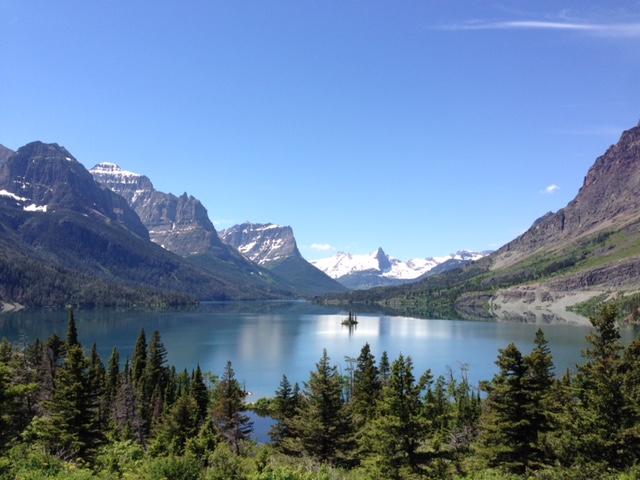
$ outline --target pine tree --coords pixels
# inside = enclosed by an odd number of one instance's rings
[[[529,466],[531,458],[531,444],[536,440],[529,416],[530,408],[530,398],[526,387],[527,367],[520,351],[514,344],[510,344],[505,349],[501,349],[496,363],[500,369],[490,383],[483,384],[483,388],[488,395],[485,401],[485,408],[482,421],[483,429],[483,447],[481,451],[488,461],[490,466],[498,466],[514,473],[523,474]]]
[[[389,380],[390,374],[390,363],[387,352],[383,351],[379,364],[379,369],[380,379],[382,386],[387,385]]]
[[[290,422],[294,435],[299,439],[297,445],[292,442],[287,442],[287,447],[291,450],[299,450],[323,462],[338,464],[343,463],[350,455],[350,420],[343,401],[341,380],[336,366],[330,365],[330,359],[325,348],[322,358],[316,365],[316,371],[312,371],[308,382],[305,382],[298,413]]]
[[[115,346],[109,359],[105,383],[106,383],[105,390],[106,395],[109,400],[110,405],[116,395],[120,373],[120,356],[118,351]]]
[[[231,362],[228,360],[223,374],[216,387],[215,395],[216,399],[212,411],[212,415],[220,435],[238,455],[240,452],[240,447],[243,442],[250,439],[251,434],[253,431],[253,423],[250,419],[244,412],[245,409],[244,404],[246,393],[236,378]]]
[[[97,346],[94,341],[88,360],[89,364],[87,373],[88,377],[88,383],[90,390],[95,397],[97,409],[97,418],[98,424],[96,428],[103,429],[107,427],[109,411],[107,398],[105,398],[106,380],[106,371],[97,351]]]
[[[118,386],[112,409],[112,415],[114,423],[127,439],[129,436],[142,445],[146,445],[146,439],[143,419],[139,416],[138,397],[132,376],[128,358],[118,380]],[[124,432],[130,432],[125,436]]]
[[[545,454],[542,444],[544,435],[551,430],[551,423],[552,405],[550,397],[555,380],[553,361],[547,341],[542,330],[538,329],[535,336],[533,352],[523,358],[527,369],[527,375],[525,383],[529,398],[528,417],[532,433],[530,442],[531,450],[529,464],[531,468],[541,467],[553,461]]]
[[[272,417],[277,421],[269,431],[272,445],[277,449],[288,453],[285,445],[283,445],[284,440],[292,437],[290,425],[291,420],[296,414],[299,403],[299,396],[290,383],[286,375],[283,374],[279,387],[276,391],[274,401],[275,408]]]
[[[15,440],[21,431],[20,422],[16,417],[20,409],[19,404],[20,397],[24,396],[29,388],[25,385],[16,385],[12,383],[13,372],[11,368],[0,360],[0,454],[11,441]]]
[[[622,440],[625,446],[625,450],[623,454],[627,460],[628,464],[635,465],[640,463],[640,337],[636,337],[628,346],[624,351],[622,359],[621,373],[623,377],[622,393],[624,397],[623,423],[621,432]]]
[[[579,367],[576,379],[580,407],[574,423],[582,433],[579,444],[579,450],[585,457],[597,462],[603,462],[615,468],[622,468],[627,460],[619,454],[626,449],[621,433],[624,425],[625,413],[624,397],[622,393],[624,379],[622,371],[621,351],[623,347],[620,341],[620,334],[616,323],[617,309],[610,304],[601,309],[600,316],[589,318],[595,329],[585,338],[591,346],[584,351],[583,355],[586,361]]]
[[[189,392],[196,402],[198,406],[198,417],[200,422],[204,422],[208,413],[209,403],[209,393],[204,381],[200,365],[198,364],[194,372],[193,371]]]
[[[68,311],[69,313],[68,323],[66,345],[68,349],[72,347],[81,345],[78,339],[78,334],[74,317],[73,307],[69,307]]]
[[[54,389],[54,382],[65,354],[65,343],[58,335],[54,333],[48,339],[43,348],[41,358],[37,366],[37,380],[39,387],[38,396],[39,394],[39,403],[51,400]]]
[[[56,378],[56,388],[51,401],[45,404],[49,414],[47,420],[45,437],[51,452],[64,458],[87,458],[102,441],[102,434],[99,428],[98,401],[97,393],[91,384],[88,373],[89,363],[80,345],[74,345],[67,350],[67,354]]]
[[[138,383],[142,378],[145,370],[147,359],[147,343],[144,328],[142,328],[138,337],[135,347],[132,360],[131,369],[132,378],[134,383]]]
[[[165,366],[167,353],[164,345],[161,341],[159,331],[155,330],[153,333],[147,349],[147,358],[142,374],[147,397],[150,397],[154,389],[158,386],[162,391],[165,389],[167,381],[167,370]]]
[[[350,409],[352,413],[355,428],[359,431],[375,414],[376,403],[380,397],[382,389],[382,385],[380,379],[380,373],[375,363],[375,358],[371,352],[369,344],[367,342],[362,348],[360,354],[357,359],[357,364],[354,373],[354,381],[353,394],[350,400]]]
[[[376,416],[370,421],[365,435],[362,440],[361,450],[366,456],[364,463],[372,474],[387,478],[403,478],[408,475],[420,475],[423,471],[426,458],[420,447],[426,439],[429,432],[429,421],[424,417],[423,392],[433,381],[429,370],[417,382],[413,374],[413,364],[411,358],[400,355],[393,363],[388,383],[383,389],[381,398],[377,405]]]
[[[198,406],[194,398],[191,395],[184,393],[176,402],[167,413],[158,428],[158,432],[151,449],[152,453],[168,452],[177,455],[183,455],[187,440],[196,436],[199,430],[200,424]]]

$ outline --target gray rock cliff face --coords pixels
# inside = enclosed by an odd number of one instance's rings
[[[151,240],[168,250],[182,256],[198,255],[210,251],[227,256],[234,256],[220,240],[214,226],[210,220],[206,209],[199,200],[184,193],[181,197],[157,191],[148,177],[123,170],[115,164],[105,163],[95,166],[90,171],[96,181],[124,197],[138,215],[143,223],[148,229]]]

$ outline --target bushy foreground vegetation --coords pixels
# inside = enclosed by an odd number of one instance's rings
[[[325,351],[304,386],[292,385],[284,375],[272,399],[259,401],[253,408],[267,412],[276,422],[270,432],[271,444],[261,446],[250,440],[252,424],[246,412],[245,391],[236,379],[230,361],[219,377],[196,370],[179,372],[166,364],[166,351],[156,330],[148,342],[142,329],[132,357],[126,360],[123,368],[116,348],[105,366],[97,354],[96,345],[87,352],[79,342],[72,310],[66,340],[54,335],[46,341],[14,346],[5,340],[0,345],[0,479],[65,479],[104,478],[301,480],[451,478],[499,479],[534,478],[540,479],[637,478],[640,473],[640,338],[624,348],[619,340],[615,308],[605,307],[595,319],[582,366],[557,377],[543,331],[537,331],[532,352],[524,356],[513,343],[498,352],[498,374],[476,388],[468,383],[466,370],[435,379],[429,370],[416,377],[411,358],[401,355],[392,362],[384,352],[378,362],[366,343],[357,358],[345,358],[348,368],[341,375]]]

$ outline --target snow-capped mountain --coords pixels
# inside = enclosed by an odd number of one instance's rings
[[[263,265],[279,261],[294,255],[299,255],[296,242],[291,227],[271,224],[259,224],[246,222],[240,225],[236,225],[225,230],[220,231],[219,235],[222,240],[235,248],[250,260],[259,265]]]
[[[489,252],[481,252],[461,251],[442,257],[418,258],[404,261],[391,257],[380,248],[376,252],[366,255],[353,255],[348,253],[340,252],[331,257],[310,262],[328,275],[349,288],[360,289],[377,286],[392,285],[414,281],[440,266],[437,270],[442,271],[476,260],[484,256]]]
[[[333,279],[304,259],[300,253],[291,227],[271,224],[259,224],[247,222],[218,232],[223,241],[236,249],[252,261],[276,274],[290,283],[297,286],[300,292],[309,296],[321,295],[328,292],[338,292],[347,290],[341,283]]]

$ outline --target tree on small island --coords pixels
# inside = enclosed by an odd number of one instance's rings
[[[351,309],[350,311],[349,309],[348,317],[344,319],[343,318],[342,325],[347,325],[349,326],[358,324],[357,318]]]

